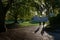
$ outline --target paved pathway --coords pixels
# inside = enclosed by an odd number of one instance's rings
[[[36,33],[33,32],[39,27],[24,27],[24,28],[12,29],[8,29],[8,31],[4,33],[0,33],[0,40],[55,40],[56,37],[55,36],[54,34],[56,33],[50,33],[44,32],[43,36],[41,35],[39,31]],[[59,35],[58,37],[60,38],[60,34],[57,33],[56,36]],[[58,40],[59,40],[59,39],[58,38]],[[54,38],[54,37],[55,37],[55,38]]]

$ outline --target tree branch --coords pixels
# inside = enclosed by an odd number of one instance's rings
[[[0,13],[2,13],[4,8],[2,1],[3,0],[0,0]]]
[[[8,0],[8,3],[5,8],[6,11],[11,7],[13,2],[15,1],[13,0]]]
[[[0,0],[0,7],[3,6],[2,0]]]

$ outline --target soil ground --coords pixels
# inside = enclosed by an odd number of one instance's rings
[[[54,37],[46,32],[45,30],[43,35],[40,34],[40,32],[34,33],[34,32],[38,27],[31,26],[33,27],[31,27],[27,27],[19,28],[11,29],[7,29],[7,32],[0,33],[0,40],[54,40]]]

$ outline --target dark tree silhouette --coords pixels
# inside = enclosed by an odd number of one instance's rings
[[[5,7],[3,4],[2,0],[0,0],[0,32],[5,32],[6,31],[5,22],[5,17],[8,10],[13,2],[13,0],[8,0],[8,3]]]

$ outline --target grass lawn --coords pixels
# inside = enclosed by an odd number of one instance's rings
[[[33,24],[28,21],[26,22],[20,23],[21,26],[38,26],[40,24],[37,23]]]
[[[38,26],[40,24],[36,23],[31,23],[28,21],[24,21],[23,23],[19,23],[19,26],[22,27],[27,27],[34,26]],[[9,21],[4,23],[9,24],[13,23],[13,21],[12,21]]]

